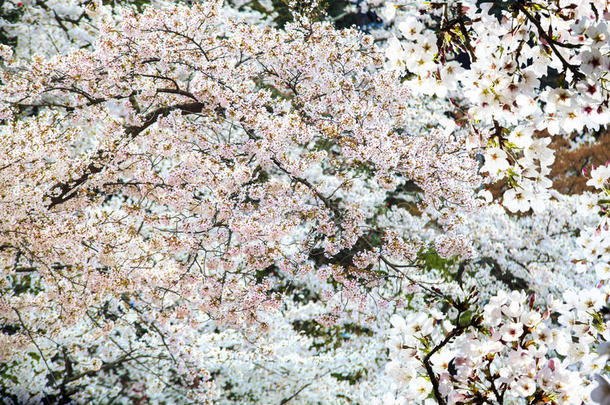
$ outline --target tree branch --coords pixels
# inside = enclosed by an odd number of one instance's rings
[[[562,44],[555,40],[550,36],[546,33],[539,21],[530,14],[520,1],[515,4],[516,8],[524,14],[529,21],[533,23],[536,27],[540,36],[545,40],[562,63],[565,69],[570,70],[574,75],[574,80],[581,80],[585,78],[585,75],[579,70],[577,66],[569,63],[558,50],[556,46],[562,46],[567,48],[571,48],[575,46],[569,46],[566,44]]]
[[[91,162],[87,167],[83,173],[77,179],[66,182],[62,182],[55,184],[47,195],[50,201],[48,208],[51,209],[69,200],[75,196],[78,188],[88,180],[93,175],[100,173],[104,169],[105,165]],[[161,107],[148,114],[143,124],[139,126],[131,126],[127,127],[125,132],[129,137],[133,139],[157,121],[159,117],[164,116],[175,110],[179,110],[185,113],[196,113],[201,112],[205,104],[198,102],[179,104],[171,106]],[[104,157],[105,151],[98,151],[98,156],[100,160]]]

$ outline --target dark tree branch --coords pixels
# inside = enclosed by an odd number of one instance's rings
[[[304,385],[293,394],[289,397],[282,399],[282,402],[281,400],[280,405],[284,405],[291,401],[291,400],[295,398],[305,389],[311,385],[312,385],[312,382],[311,382]]]
[[[48,195],[50,202],[47,208],[51,209],[69,200],[75,196],[78,188],[82,185],[93,175],[100,173],[105,168],[104,164],[91,162],[87,167],[83,173],[77,179],[66,182],[61,182],[54,185]],[[171,111],[179,110],[185,114],[201,112],[205,104],[198,102],[180,104],[171,106],[161,107],[148,114],[143,124],[138,126],[130,126],[126,128],[125,132],[129,137],[133,139],[157,121],[159,117],[168,115]],[[101,161],[104,157],[106,152],[98,151],[98,156]]]
[[[581,80],[585,78],[585,75],[580,71],[576,65],[570,64],[558,50],[556,46],[562,46],[568,48],[572,48],[577,46],[571,46],[568,44],[563,44],[553,39],[550,35],[546,33],[541,24],[542,23],[529,13],[522,3],[519,1],[515,3],[515,7],[526,16],[527,19],[535,25],[541,38],[545,40],[558,58],[559,58],[563,65],[564,69],[569,70],[574,74],[574,80]]]

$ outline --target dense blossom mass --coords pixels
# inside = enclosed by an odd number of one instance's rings
[[[86,0],[0,2],[0,269],[0,399],[7,403],[424,404],[610,404],[610,212],[610,166],[604,141],[610,121],[609,90],[610,55],[609,6],[604,0],[476,2],[363,1],[318,3],[232,0],[107,2]],[[554,176],[559,171],[570,178],[584,177],[582,189],[565,191]]]

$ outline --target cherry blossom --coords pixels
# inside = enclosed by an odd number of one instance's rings
[[[562,195],[554,178],[564,154],[595,148],[610,121],[607,72],[610,63],[607,4],[601,1],[480,3],[472,1],[431,3],[381,0],[350,2],[340,14],[326,14],[321,4],[205,0],[198,2],[112,2],[70,0],[3,2],[0,30],[7,44],[0,45],[0,201],[4,215],[0,227],[0,390],[13,403],[377,403],[381,404],[534,403],[583,404],[608,402],[608,299],[610,295],[610,167],[583,153],[572,176],[584,176],[585,190]]]

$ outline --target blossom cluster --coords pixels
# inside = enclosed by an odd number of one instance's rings
[[[608,358],[606,353],[595,353],[600,339],[608,340],[608,333],[598,311],[606,304],[606,294],[594,288],[577,295],[573,292],[566,292],[562,299],[551,298],[545,307],[536,306],[534,296],[528,298],[523,292],[500,293],[492,297],[482,309],[481,315],[458,310],[453,323],[442,314],[419,314],[405,318],[393,316],[388,344],[392,361],[387,365],[387,372],[394,380],[404,402],[424,400],[432,393],[433,387],[429,380],[434,378],[438,394],[449,404],[474,400],[484,400],[498,403],[522,400],[574,404],[587,403],[593,385],[585,378],[603,369]],[[435,323],[441,324],[442,328],[434,328]]]
[[[491,180],[507,178],[511,186],[504,194],[504,204],[511,212],[525,212],[531,209],[540,211],[550,196],[549,166],[553,161],[553,151],[548,148],[552,136],[588,131],[597,131],[609,121],[607,79],[610,62],[607,20],[607,4],[591,1],[532,4],[516,0],[505,8],[488,3],[478,6],[473,2],[445,3],[432,10],[422,10],[410,4],[385,3],[385,10],[395,10],[382,14],[395,28],[400,39],[391,36],[386,52],[390,67],[405,73],[412,92],[451,98],[461,105],[473,128],[472,147],[485,147],[485,162],[480,171],[489,173]],[[543,84],[544,80],[558,83]]]

